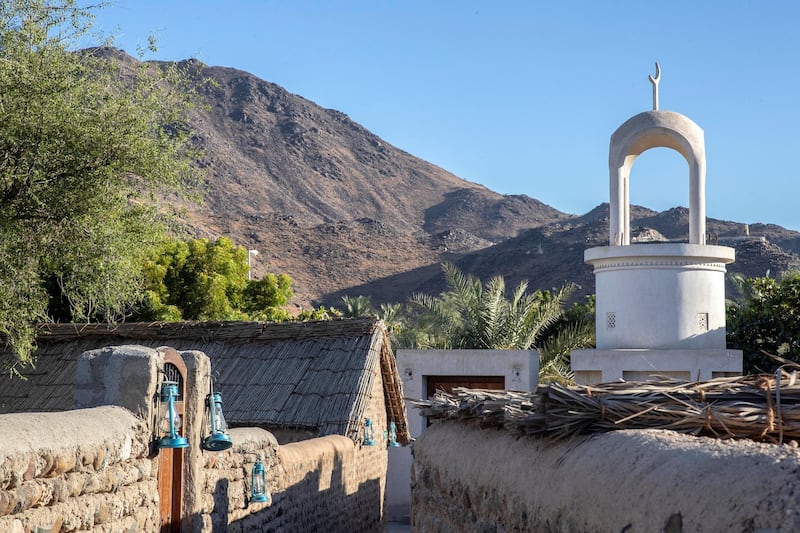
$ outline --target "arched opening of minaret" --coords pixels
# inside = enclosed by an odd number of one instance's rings
[[[670,148],[656,147],[645,151],[638,156],[632,166],[628,177],[629,185],[629,202],[631,206],[639,206],[657,212],[662,212],[678,207],[688,209],[689,203],[689,191],[688,180],[689,170],[688,163],[682,154]],[[677,239],[684,240],[688,239],[689,228],[687,219],[679,228],[673,227],[654,228],[671,240]],[[633,235],[640,224],[633,220],[631,222]],[[631,213],[632,218],[636,217],[636,213]]]
[[[688,207],[689,198],[688,177],[688,164],[685,158],[678,152],[670,148],[657,147],[647,150],[639,155],[632,166],[630,180],[630,203],[660,212],[675,207]]]

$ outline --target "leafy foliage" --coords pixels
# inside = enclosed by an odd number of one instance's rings
[[[186,242],[179,240],[168,240],[162,247],[145,265],[147,296],[135,313],[134,320],[248,320],[284,321],[292,318],[284,307],[292,297],[291,278],[285,274],[269,274],[258,280],[248,280],[247,248],[235,246],[229,238],[221,237],[215,241],[197,239]]]
[[[116,320],[126,313],[130,302],[140,298],[139,259],[160,240],[164,221],[153,199],[158,191],[184,191],[198,176],[191,164],[193,148],[182,118],[190,105],[182,91],[169,92],[166,77],[180,85],[181,76],[172,66],[157,69],[141,64],[140,71],[103,58],[99,50],[75,52],[72,46],[90,32],[92,14],[72,0],[10,0],[0,3],[0,265],[0,331],[17,358],[6,365],[28,362],[34,339],[33,323],[48,319],[48,308],[73,320]]]
[[[540,368],[539,373],[541,382],[551,382],[555,381],[564,384],[572,380],[572,374],[569,363],[572,350],[594,347],[596,341],[595,336],[595,296],[591,295],[569,307],[557,321],[545,331],[538,345],[540,356]]]
[[[495,277],[489,280],[484,287],[479,279],[462,273],[453,264],[445,263],[443,267],[449,290],[439,296],[416,294],[412,296],[411,302],[423,310],[422,324],[430,331],[432,344],[441,348],[511,349],[529,349],[545,329],[560,317],[562,304],[573,290],[571,286],[564,287],[555,295],[542,291],[527,293],[527,282],[521,282],[507,299],[503,277]]]
[[[326,308],[323,306],[319,306],[321,307],[310,309],[311,310],[303,309],[294,320],[302,321],[317,320],[329,320],[335,318],[339,318],[343,316],[341,311],[332,307]]]
[[[769,355],[775,355],[795,362],[800,363],[800,272],[787,272],[778,280],[769,277],[749,278],[734,274],[730,276],[739,293],[735,299],[727,302],[727,339],[730,347],[744,351],[744,369],[746,373],[765,372],[773,372],[781,363]]]
[[[278,274],[268,273],[262,279],[249,281],[244,290],[244,303],[243,308],[250,314],[250,319],[270,321],[284,321],[293,318],[283,307],[289,302],[293,294],[291,287],[292,279],[286,274]]]
[[[373,317],[380,318],[384,323],[393,347],[396,349],[403,345],[401,339],[405,329],[404,322],[406,318],[404,311],[403,305],[398,303],[383,303],[377,311],[373,306],[369,296],[361,295],[353,297],[347,295],[342,297],[342,302],[344,305],[344,310],[339,313],[342,316],[352,318]]]

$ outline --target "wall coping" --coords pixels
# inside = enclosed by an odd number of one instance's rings
[[[62,412],[0,414],[0,466],[6,458],[23,453],[33,452],[37,453],[43,448],[59,449],[82,448],[109,442],[120,444],[120,435],[124,435],[126,441],[131,442],[137,438],[141,431],[142,420],[126,409],[118,406],[99,407]]]

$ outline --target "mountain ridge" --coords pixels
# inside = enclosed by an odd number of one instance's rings
[[[548,289],[572,281],[581,287],[577,295],[593,293],[594,281],[590,266],[583,264],[583,250],[608,242],[608,203],[602,203],[583,215],[566,214],[527,195],[503,195],[466,180],[391,145],[339,111],[324,108],[277,85],[240,70],[187,60],[179,64],[191,70],[203,105],[193,110],[188,123],[205,155],[201,163],[208,172],[204,205],[187,205],[185,221],[194,237],[229,236],[238,244],[260,251],[253,264],[256,277],[268,272],[284,272],[292,276],[296,306],[338,305],[342,295],[368,295],[377,303],[406,300],[413,291],[438,292],[444,288],[440,263],[447,260],[482,278],[503,274],[508,285],[527,278],[530,289]],[[772,224],[749,224],[707,219],[710,238],[729,239],[743,259],[728,269],[748,275],[763,275],[800,267],[800,233]],[[649,238],[682,239],[688,234],[688,209],[676,208],[660,212],[632,205],[632,232]],[[137,61],[126,54],[122,61]]]

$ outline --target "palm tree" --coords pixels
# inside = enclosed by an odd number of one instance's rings
[[[564,326],[553,332],[548,331],[563,318],[563,306],[574,291],[576,285],[568,284],[553,292],[543,291],[527,292],[528,282],[522,281],[507,299],[504,279],[500,276],[493,277],[484,286],[478,278],[464,274],[452,263],[443,263],[443,269],[449,290],[436,297],[415,293],[409,301],[421,312],[420,325],[426,335],[417,335],[418,347],[435,348],[522,350],[536,348],[541,354],[540,379],[571,379],[568,360],[570,350],[593,345],[593,324],[582,321],[564,322]],[[548,332],[547,341],[537,345]]]
[[[373,307],[369,296],[360,295],[355,297],[347,296],[342,296],[341,299],[345,307],[344,312],[344,317],[355,318],[362,318],[377,315]]]

